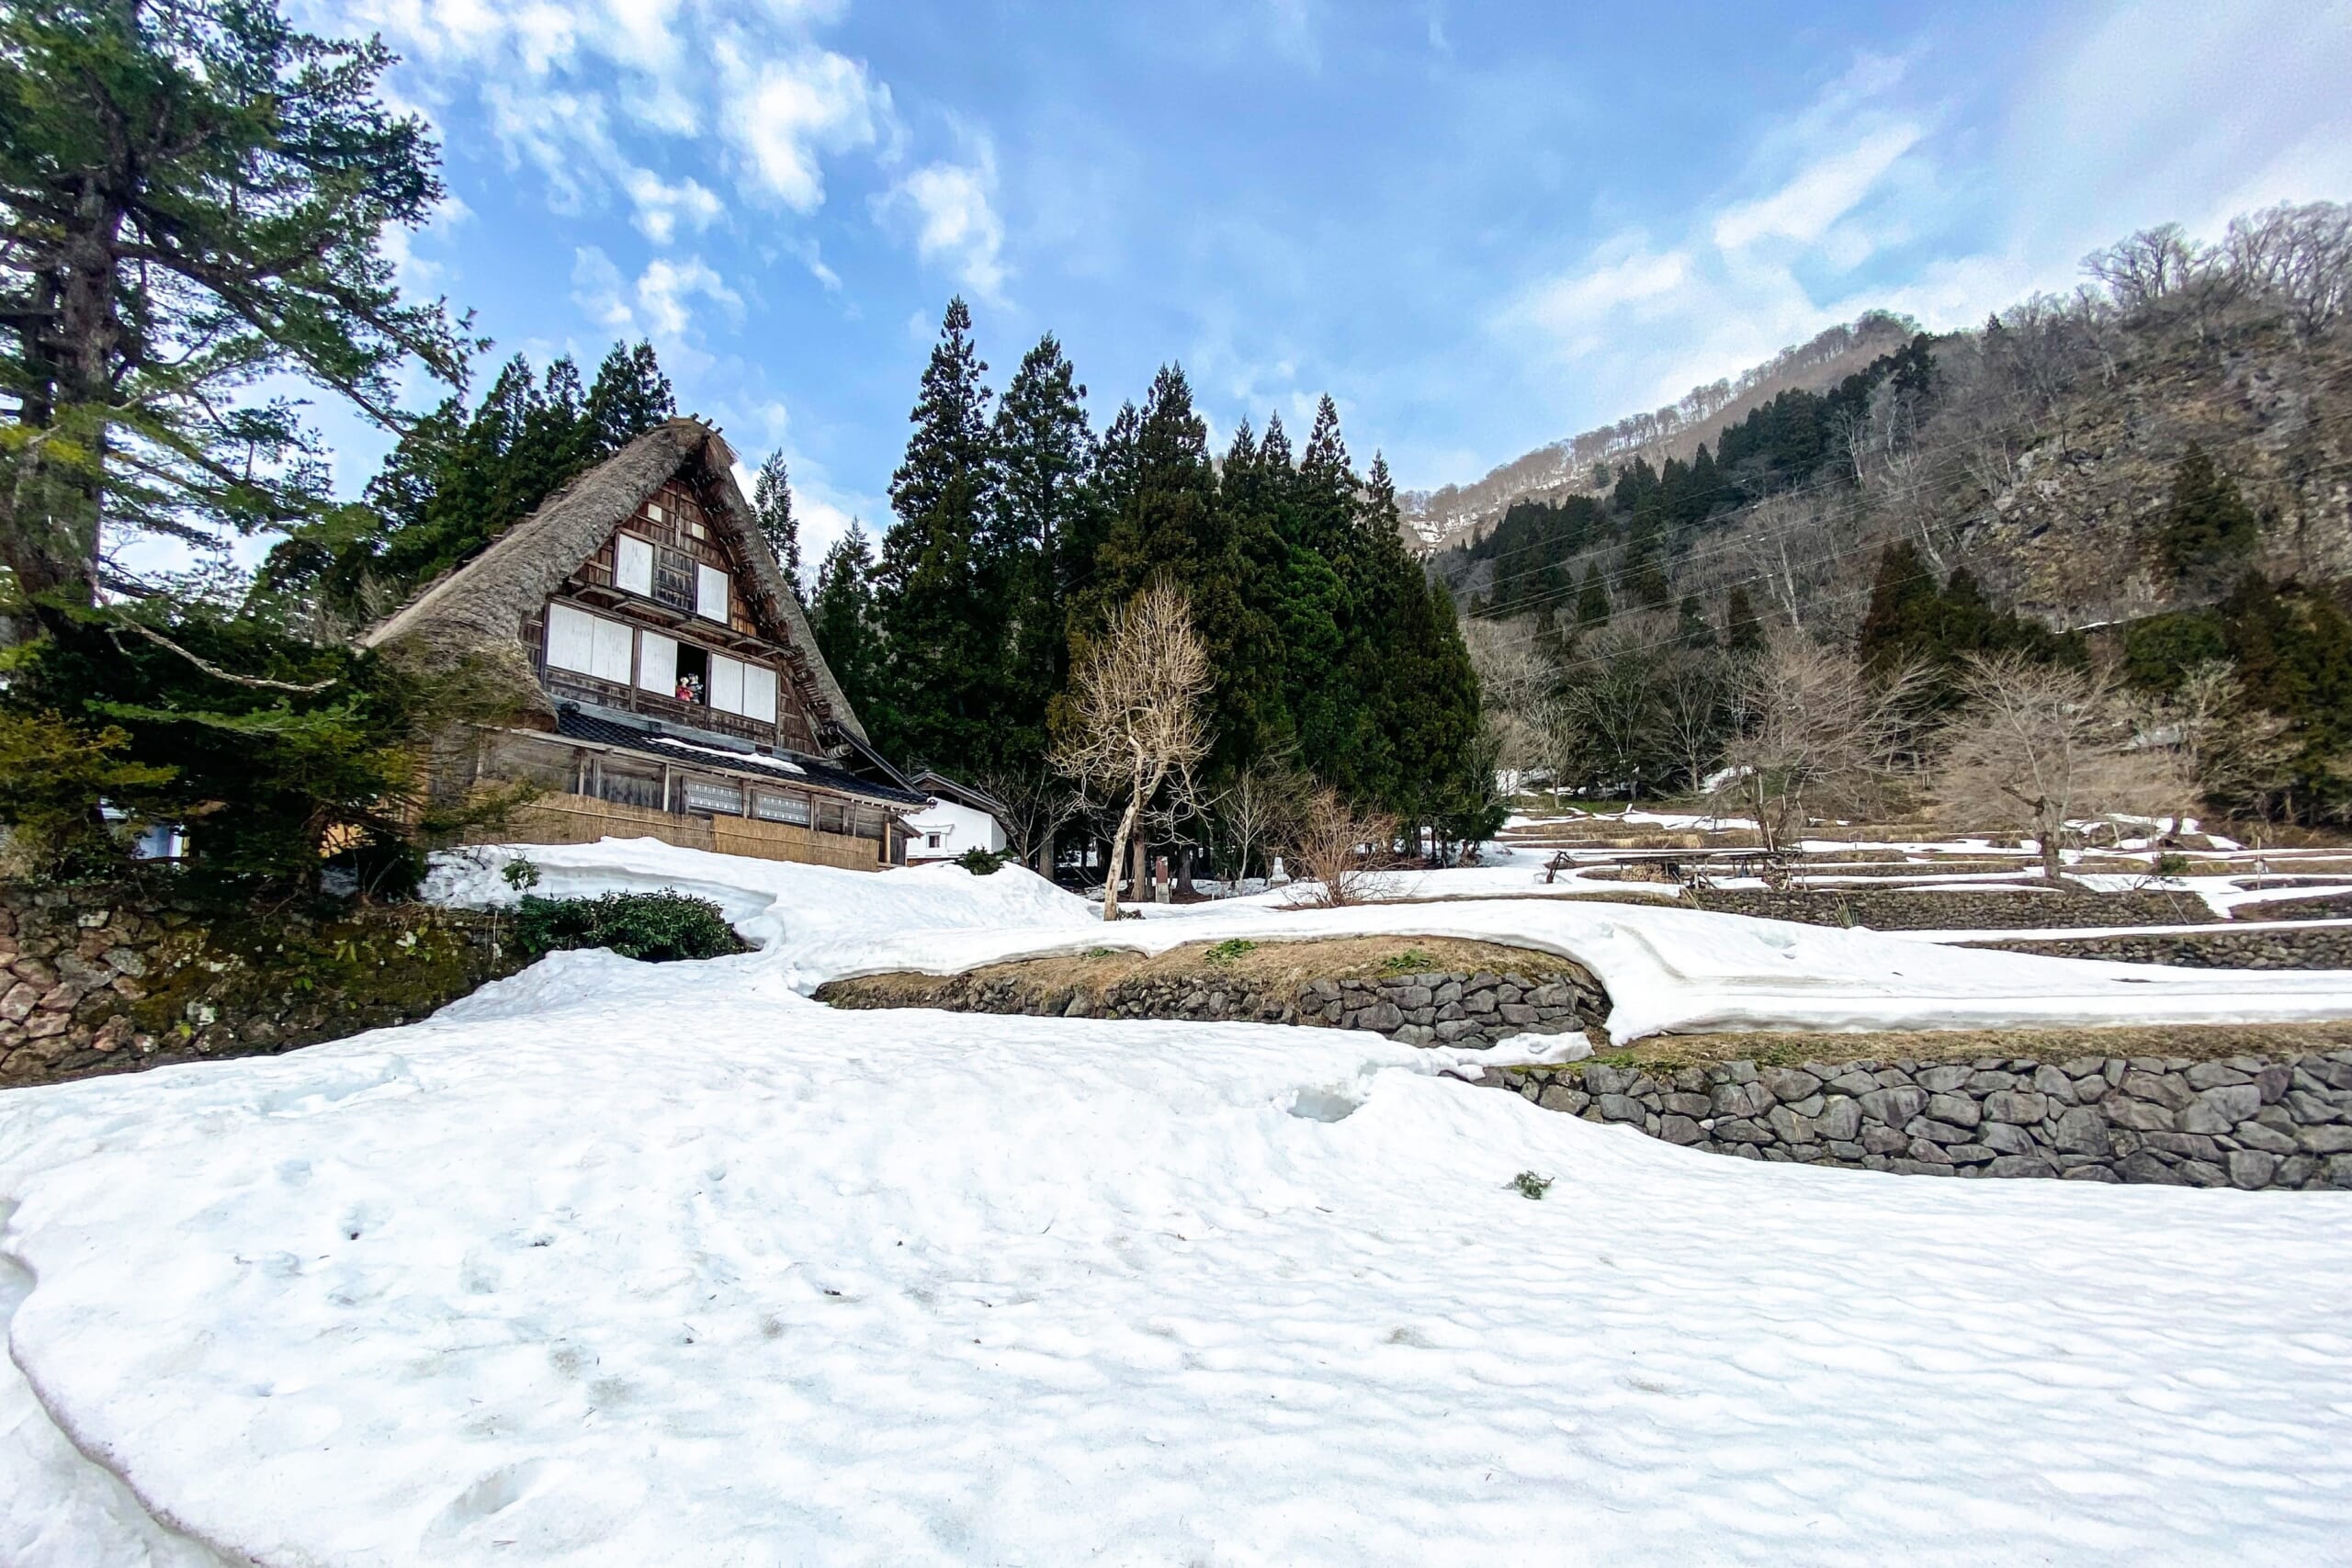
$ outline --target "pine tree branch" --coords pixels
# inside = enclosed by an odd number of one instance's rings
[[[186,660],[208,675],[248,688],[281,691],[300,694],[314,694],[329,689],[339,682],[334,678],[312,683],[297,683],[239,674],[226,671],[187,649],[160,633],[136,621],[125,620],[119,624]]]

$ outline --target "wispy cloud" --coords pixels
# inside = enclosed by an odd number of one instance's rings
[[[877,212],[910,228],[921,257],[948,269],[981,299],[1001,301],[1007,270],[1002,260],[1003,226],[990,201],[994,177],[993,156],[985,146],[976,164],[935,163],[911,172],[876,201]]]

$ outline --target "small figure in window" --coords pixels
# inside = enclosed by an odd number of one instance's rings
[[[676,689],[676,698],[682,702],[699,705],[703,700],[702,680],[698,675],[688,673],[679,677]]]

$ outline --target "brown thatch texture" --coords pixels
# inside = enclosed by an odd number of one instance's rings
[[[864,739],[863,727],[819,651],[809,625],[732,475],[733,454],[718,433],[696,420],[678,418],[658,425],[559,491],[531,514],[504,532],[478,556],[436,581],[360,638],[364,648],[395,648],[440,669],[469,656],[484,660],[530,711],[549,712],[521,639],[523,625],[660,485],[690,466],[749,574],[739,584],[764,625],[779,629],[801,658],[806,678],[796,682],[820,723],[830,720]]]

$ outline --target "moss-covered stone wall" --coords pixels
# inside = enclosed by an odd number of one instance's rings
[[[522,965],[494,916],[422,906],[218,909],[127,890],[0,888],[0,1089],[177,1062],[278,1052],[416,1019]]]

